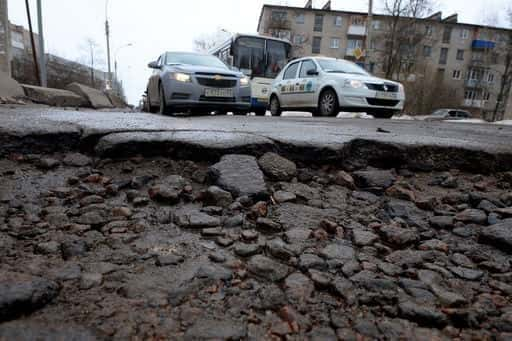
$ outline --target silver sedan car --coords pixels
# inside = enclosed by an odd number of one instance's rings
[[[389,118],[403,109],[405,98],[404,87],[399,83],[375,77],[371,75],[358,65],[349,61],[337,59],[320,57],[307,57],[292,61],[283,69],[273,83],[269,104],[272,115],[281,115],[283,110],[292,111],[310,111],[315,116],[336,116],[340,111],[357,112],[365,112],[377,118]]]
[[[146,94],[146,109],[150,112],[158,112],[162,114],[172,114],[177,112],[208,113],[214,111],[219,114],[225,114],[230,111],[236,114],[245,114],[250,110],[251,98],[250,80],[240,72],[231,71],[221,60],[214,56],[194,53],[172,52],[166,52],[159,57],[157,61],[148,64],[154,71],[148,82]]]

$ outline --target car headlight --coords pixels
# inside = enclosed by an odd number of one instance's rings
[[[246,87],[244,86],[248,86],[250,82],[249,78],[248,77],[244,77],[240,79],[240,85]]]
[[[399,83],[398,85],[399,87],[399,92],[404,93],[405,91],[405,90],[403,85]]]
[[[362,81],[356,80],[346,80],[345,83],[345,87],[350,87],[356,89],[357,89],[365,87],[365,85]]]
[[[177,81],[184,82],[191,82],[191,77],[189,74],[181,73],[172,73],[171,76],[171,78]]]

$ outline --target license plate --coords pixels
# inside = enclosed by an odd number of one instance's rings
[[[386,92],[382,92],[378,91],[376,95],[376,98],[381,99],[392,99],[394,100],[398,98],[398,94],[396,93]]]
[[[206,88],[205,91],[205,96],[208,97],[233,97],[233,91],[232,89],[222,88]]]

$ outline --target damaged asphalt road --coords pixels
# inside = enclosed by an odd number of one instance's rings
[[[172,118],[136,113],[56,111],[52,109],[1,109],[0,119],[0,340],[124,340],[129,339],[170,340],[389,340],[508,339],[512,337],[512,129],[508,127],[396,121],[250,117],[210,117]]]
[[[410,168],[423,170],[459,168],[478,172],[483,171],[504,170],[512,161],[512,127],[477,124],[467,124],[388,120],[377,120],[289,117],[235,117],[231,116],[211,117],[188,117],[176,118],[140,113],[78,111],[47,108],[0,108],[0,141],[4,147],[0,152],[4,155],[14,151],[37,152],[76,150],[103,156],[168,155],[194,159],[207,157],[214,160],[227,153],[244,153],[258,156],[267,151],[274,151],[297,160],[321,162],[343,162],[347,166],[361,167],[366,164],[384,166],[388,163],[405,165]]]

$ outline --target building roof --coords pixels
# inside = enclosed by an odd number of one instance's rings
[[[312,12],[325,13],[330,13],[350,15],[355,15],[366,16],[369,14],[366,12],[362,12],[339,10],[328,10],[317,8],[308,8],[293,6],[276,5],[264,4],[261,11],[257,29],[259,33],[264,11],[266,8],[271,9],[293,10],[300,11]],[[505,31],[512,32],[512,29],[503,27],[498,27],[481,25],[468,23],[452,22],[451,21],[447,22],[438,19],[441,17],[441,11],[434,14],[425,18],[418,18],[421,20],[428,22],[446,24],[457,25],[475,28],[485,28]],[[379,17],[383,18],[390,17],[389,15],[383,14],[374,13],[373,16],[377,18]],[[444,19],[451,19],[457,14],[453,14],[449,17]]]

